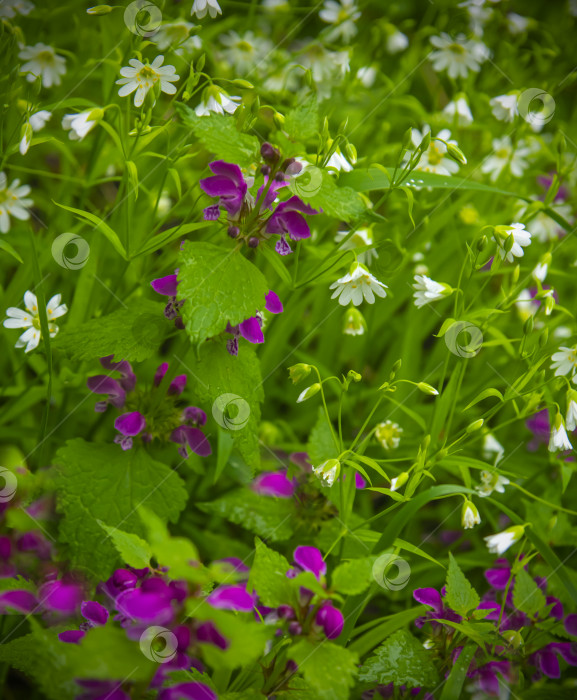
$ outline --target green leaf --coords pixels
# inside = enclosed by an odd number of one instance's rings
[[[370,584],[373,580],[372,571],[375,557],[366,557],[342,563],[336,567],[333,573],[331,581],[331,587],[340,593],[356,595],[363,592]]]
[[[0,239],[0,249],[5,251],[21,263],[23,263],[22,259],[18,252],[8,243],[2,239]]]
[[[217,483],[217,482],[228,462],[234,445],[234,433],[218,426],[217,462],[214,474],[213,483]]]
[[[293,138],[305,142],[314,139],[318,131],[318,124],[319,120],[318,105],[316,94],[312,94],[295,108],[289,111],[286,115],[283,130]]]
[[[119,238],[117,233],[103,220],[94,214],[58,203],[53,201],[53,203],[62,208],[76,215],[76,217],[89,223],[93,224],[93,229],[101,232],[107,238],[114,248],[121,256],[124,260],[128,260],[124,247]]]
[[[98,523],[109,536],[125,564],[137,568],[144,568],[149,566],[152,553],[147,542],[136,535],[132,533],[128,533],[113,527],[108,526],[100,520],[97,520]]]
[[[447,679],[444,685],[440,700],[450,700],[461,697],[461,692],[466,679],[466,675],[473,657],[477,649],[476,644],[467,644],[462,650],[456,662],[454,662]]]
[[[422,614],[422,607],[418,606],[409,610],[405,610],[388,617],[381,623],[376,625],[361,635],[350,644],[348,648],[362,656],[366,654],[383,640],[399,629],[411,623]]]
[[[306,681],[314,691],[314,700],[347,700],[350,696],[349,690],[354,684],[354,679],[357,673],[357,655],[345,648],[330,642],[325,642],[316,645],[307,639],[304,639],[288,649],[287,655],[296,662]]]
[[[199,508],[205,512],[217,514],[233,523],[240,525],[252,532],[271,541],[281,541],[289,539],[292,535],[295,510],[293,502],[289,499],[278,499],[259,495],[249,489],[237,489],[210,503],[196,504]]]
[[[449,551],[449,564],[446,582],[446,592],[445,599],[448,605],[456,612],[463,617],[466,617],[468,613],[479,605],[480,601],[480,597],[462,572],[457,562]]]
[[[138,198],[139,188],[139,181],[138,170],[136,165],[133,161],[127,160],[125,164],[127,168],[128,177],[128,181],[131,189],[130,192],[134,197],[135,202]]]
[[[88,443],[80,439],[69,440],[57,453],[55,458],[56,470],[55,485],[58,496],[58,511],[64,515],[60,525],[61,542],[66,545],[72,566],[83,569],[100,579],[108,577],[118,561],[118,555],[112,540],[104,534],[97,520],[102,521],[111,527],[122,527],[123,531],[143,536],[144,530],[136,509],[143,503],[164,520],[175,521],[186,504],[187,493],[180,477],[167,466],[152,459],[144,449],[121,450],[119,445]]]
[[[363,665],[359,672],[359,680],[366,682],[386,685],[390,683],[397,685],[405,685],[410,688],[420,687],[429,688],[437,683],[438,675],[430,655],[420,642],[407,631],[401,629],[388,638]]]
[[[465,407],[464,411],[466,411],[474,405],[479,402],[489,397],[497,397],[501,402],[505,401],[501,392],[494,388],[488,388],[482,392]]]
[[[255,590],[258,594],[260,599],[265,606],[274,607],[290,602],[292,593],[291,579],[287,578],[286,573],[290,569],[290,565],[286,558],[264,544],[260,539],[256,537],[255,542],[256,553],[251,569],[248,586],[250,590]]]
[[[546,600],[545,596],[533,579],[525,569],[521,568],[519,572],[516,574],[513,592],[513,602],[515,607],[531,617],[533,617],[546,607]]]
[[[75,360],[93,360],[113,354],[117,359],[140,362],[156,354],[168,331],[172,328],[171,323],[163,315],[164,304],[141,299],[137,304],[124,308],[105,316],[97,318],[76,326],[64,328],[52,342],[53,349],[61,351]]]
[[[314,208],[331,217],[348,222],[358,219],[366,213],[367,209],[361,197],[350,187],[343,187],[341,181],[337,184],[334,176],[322,170],[322,177],[319,190],[309,196],[298,188],[298,177],[292,182],[295,193]]]
[[[210,222],[197,222],[185,224],[180,224],[165,230],[149,239],[137,253],[130,256],[132,260],[142,255],[147,255],[152,253],[176,239],[183,237],[189,233],[207,227]]]
[[[195,135],[205,146],[211,152],[221,159],[247,167],[260,160],[260,143],[256,137],[237,131],[235,119],[227,115],[211,114],[207,116],[198,117],[192,109],[185,104],[176,102],[176,108],[184,124],[192,129]]]
[[[248,260],[238,251],[219,247],[212,244],[186,241],[179,255],[178,298],[185,301],[182,312],[187,332],[192,342],[196,344],[223,332],[229,323],[234,326],[255,315],[257,311],[265,308],[265,297],[269,290],[267,282],[260,270]]]
[[[336,457],[335,451],[336,449],[331,430],[328,423],[323,409],[319,408],[317,421],[310,433],[307,445],[307,451],[309,455],[310,461],[314,466],[317,466],[326,460]]]

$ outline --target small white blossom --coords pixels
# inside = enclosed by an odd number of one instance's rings
[[[491,433],[487,433],[484,437],[483,448],[482,448],[484,460],[494,460],[495,466],[503,457],[505,452],[504,448]]]
[[[353,170],[353,166],[349,162],[343,155],[338,147],[331,156],[325,166],[336,169],[338,171],[349,172]]]
[[[329,32],[328,37],[331,40],[342,38],[344,42],[349,42],[357,34],[357,28],[355,22],[360,18],[361,14],[355,4],[354,0],[341,0],[338,2],[335,0],[325,0],[324,7],[319,13],[320,19],[326,23],[335,25],[334,29]]]
[[[534,280],[542,283],[546,278],[548,271],[548,267],[547,263],[538,263],[533,270],[531,274]]]
[[[503,171],[508,168],[511,174],[516,177],[521,177],[524,173],[528,166],[526,159],[532,152],[532,149],[528,146],[524,140],[519,140],[515,149],[509,136],[505,136],[493,140],[492,145],[493,149],[493,153],[486,158],[481,167],[481,171],[486,174],[490,174],[490,178],[493,182],[496,181]]]
[[[330,285],[330,288],[335,290],[332,295],[332,299],[338,298],[339,303],[344,306],[352,302],[354,306],[359,306],[364,300],[371,305],[375,302],[375,295],[381,297],[386,297],[385,289],[388,287],[378,280],[370,273],[366,267],[358,263],[352,263],[350,270],[347,274]]]
[[[545,243],[549,241],[557,241],[560,236],[564,234],[564,229],[546,213],[540,211],[531,220],[531,226],[533,235],[541,242]],[[568,221],[572,221],[572,209],[571,205],[563,202],[552,202],[549,206],[550,209]]]
[[[195,15],[199,19],[203,19],[207,13],[214,19],[217,15],[223,13],[217,0],[194,0],[194,2],[191,11],[191,15]]]
[[[491,99],[489,103],[492,109],[493,116],[500,121],[508,122],[512,122],[518,114],[518,93],[511,93],[509,94],[497,96]]]
[[[461,521],[463,529],[471,529],[477,525],[481,523],[481,519],[478,510],[471,500],[466,500],[463,504],[461,517]]]
[[[507,14],[507,25],[509,29],[512,34],[519,34],[525,32],[529,26],[531,20],[516,13],[512,12]]]
[[[409,38],[403,33],[391,25],[389,25],[390,30],[387,34],[387,37],[385,43],[385,49],[388,53],[393,55],[404,51],[409,45]]]
[[[96,125],[99,121],[88,118],[97,110],[88,110],[80,113],[65,115],[62,120],[62,128],[67,131],[69,131],[69,138],[72,140],[77,140],[81,141]]]
[[[403,472],[392,479],[389,488],[390,491],[396,492],[408,481],[409,475],[407,472]]]
[[[327,485],[332,486],[340,472],[340,462],[335,459],[329,459],[318,466],[313,468],[313,473]]]
[[[577,429],[577,391],[570,389],[567,394],[567,402],[566,425],[566,429],[571,432]]]
[[[458,147],[457,142],[451,138],[451,132],[447,129],[442,129],[437,135],[438,140],[431,140],[426,151],[422,153],[421,157],[415,170],[450,176],[459,171],[459,165],[451,158],[447,154],[447,143]],[[417,148],[429,131],[430,133],[430,127],[425,125],[422,132],[417,129],[412,129],[411,134],[412,143]]]
[[[354,249],[360,247],[373,245],[374,241],[373,234],[371,230],[367,228],[365,229],[357,229],[343,245],[339,246],[341,250]],[[357,258],[360,263],[368,265],[374,260],[378,259],[378,253],[375,249],[371,249],[364,252],[358,253]],[[345,230],[337,231],[334,240],[339,243],[351,233]]]
[[[481,484],[475,487],[478,492],[480,497],[488,497],[495,491],[499,493],[504,493],[506,485],[510,483],[509,479],[494,472],[483,470],[481,473]]]
[[[520,539],[524,532],[524,526],[514,526],[499,533],[484,538],[490,553],[501,555],[511,547],[516,542]]]
[[[443,110],[443,114],[452,121],[456,114],[458,125],[465,126],[470,125],[473,121],[473,116],[467,101],[464,97],[460,97],[448,103]]]
[[[403,430],[398,424],[391,421],[390,419],[386,421],[378,424],[375,430],[375,436],[384,449],[394,449],[398,448]]]
[[[269,40],[258,37],[256,37],[252,31],[247,31],[241,37],[236,31],[233,30],[220,37],[220,42],[226,47],[222,52],[225,60],[234,67],[239,74],[245,74],[259,66],[264,68],[264,63],[272,49],[272,45]]]
[[[61,76],[66,73],[66,62],[64,58],[56,54],[54,48],[43,43],[38,43],[34,46],[25,46],[18,54],[20,59],[27,61],[21,66],[20,71],[28,74],[26,77],[29,82],[33,82],[37,77],[41,77],[41,82],[43,87],[49,88],[53,85],[58,86],[61,82]]]
[[[356,76],[357,78],[365,88],[371,88],[376,80],[377,74],[377,70],[372,66],[365,66],[358,69]]]
[[[162,66],[165,57],[158,55],[151,64],[144,64],[137,59],[129,59],[129,67],[122,67],[119,72],[123,77],[115,82],[121,86],[118,93],[120,97],[128,96],[136,91],[134,102],[135,107],[141,107],[147,94],[159,81],[161,92],[168,94],[176,94],[176,86],[172,84],[180,78],[175,74],[176,68],[171,65]]]
[[[224,113],[233,114],[239,106],[242,98],[239,96],[230,96],[214,85],[204,89],[203,96],[201,103],[195,109],[197,116],[207,116],[211,113],[224,114]]]
[[[26,185],[20,185],[20,179],[15,179],[8,187],[6,174],[0,171],[0,232],[7,233],[10,229],[10,216],[20,220],[28,220],[30,216],[28,209],[33,205],[33,200],[27,197],[31,190],[30,186]]]
[[[29,148],[32,138],[33,133],[42,130],[47,122],[52,116],[51,112],[44,110],[40,110],[29,117],[28,121],[24,126],[21,140],[19,146],[19,150],[22,155],[26,154]]]
[[[12,19],[17,15],[15,14],[27,15],[34,9],[35,5],[27,0],[0,0],[0,19]]]
[[[365,333],[367,326],[366,322],[360,311],[354,307],[349,307],[344,315],[343,322],[343,334],[353,336],[359,336]]]
[[[6,312],[8,318],[4,320],[3,325],[7,328],[24,328],[28,329],[18,338],[15,348],[25,348],[25,354],[37,347],[42,336],[38,307],[37,297],[31,291],[25,291],[24,298],[25,310],[15,307],[8,308]],[[54,337],[58,331],[58,327],[53,321],[67,313],[67,306],[61,303],[61,295],[57,294],[51,298],[47,304],[46,309],[50,337]]]
[[[413,295],[415,299],[415,304],[418,308],[450,295],[453,291],[449,285],[437,282],[424,275],[418,274],[414,276],[415,283],[412,287],[416,290]]]
[[[561,450],[572,450],[572,445],[568,438],[562,416],[559,412],[556,416],[551,428],[550,438],[548,448],[549,452],[555,452]]]
[[[563,376],[571,374],[575,383],[577,368],[577,345],[570,348],[562,346],[560,348],[557,352],[552,355],[552,361],[551,369],[555,369],[555,376]]]
[[[525,229],[524,223],[513,223],[509,226],[497,227],[501,232],[505,234],[505,240],[499,238],[499,246],[498,250],[501,258],[513,263],[515,257],[523,257],[524,253],[523,248],[529,246],[531,242],[531,233]],[[509,237],[513,237],[513,244],[510,250],[506,251],[504,247],[505,242]]]
[[[480,42],[472,40],[467,40],[463,34],[458,35],[456,39],[452,39],[449,34],[443,32],[440,36],[432,36],[430,41],[437,50],[432,52],[429,56],[435,71],[447,70],[449,77],[453,79],[459,77],[466,78],[469,71],[478,72],[481,64],[488,58],[489,52],[486,46]]]
[[[180,20],[172,23],[167,23],[160,26],[153,39],[158,49],[163,51],[171,47],[175,49],[179,47],[189,39],[190,32],[194,25],[184,20]]]

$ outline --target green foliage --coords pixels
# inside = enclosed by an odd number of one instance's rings
[[[128,565],[137,568],[149,567],[152,552],[147,542],[133,533],[128,533],[116,528],[109,526],[99,520],[97,522],[108,535],[116,548],[123,562]]]
[[[524,568],[520,568],[515,577],[513,592],[513,603],[516,608],[521,611],[532,617],[543,611],[546,605],[546,600],[545,596],[537,584],[528,572]]]
[[[318,210],[322,210],[323,213],[336,219],[349,222],[354,221],[366,214],[366,207],[362,199],[355,190],[350,187],[337,184],[335,176],[323,170],[322,175],[321,186],[318,192],[311,196],[302,195],[302,199]]]
[[[313,690],[317,699],[321,700],[347,700],[357,672],[357,655],[345,648],[328,641],[316,645],[307,639],[303,639],[289,649],[288,656],[296,662],[305,680]]]
[[[331,584],[332,588],[342,594],[355,595],[363,592],[370,584],[373,580],[372,570],[375,557],[365,557],[341,563],[334,571],[332,575]]]
[[[335,458],[335,452],[336,448],[330,427],[327,421],[326,416],[322,408],[319,408],[317,420],[309,434],[309,439],[307,445],[307,451],[312,464],[317,466],[328,459]]]
[[[318,103],[316,95],[312,94],[287,113],[283,127],[283,130],[295,139],[304,142],[314,139],[318,131],[319,116]]]
[[[287,578],[286,574],[290,567],[289,563],[284,556],[269,548],[257,537],[254,542],[256,550],[250,573],[249,584],[258,594],[260,600],[265,606],[274,607],[290,602],[292,590],[291,579]]]
[[[446,593],[445,598],[448,605],[461,616],[466,617],[468,613],[479,605],[480,601],[479,596],[459,567],[457,562],[451,553],[449,553],[449,564],[446,583]]]

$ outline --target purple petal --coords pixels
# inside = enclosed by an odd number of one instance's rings
[[[490,613],[483,619],[493,621],[498,621],[500,617],[501,610],[501,606],[497,603],[492,601],[482,601],[478,606],[478,610],[490,610],[494,611]]]
[[[113,362],[113,354],[99,359],[103,368],[109,371],[118,371],[121,375],[120,383],[123,389],[128,392],[133,390],[137,382],[137,378],[133,371],[131,364],[128,361],[124,360],[117,362]]]
[[[483,692],[489,695],[499,695],[499,681],[495,672],[489,668],[482,668],[479,672],[479,680],[480,686]]]
[[[195,407],[190,406],[185,408],[183,414],[183,420],[189,421],[198,426],[205,426],[207,419],[207,415],[201,408]]]
[[[275,250],[279,255],[284,256],[291,254],[293,252],[288,242],[287,241],[284,233],[282,233],[280,239],[275,246]]]
[[[283,215],[283,219],[287,232],[292,240],[300,240],[308,238],[311,235],[309,225],[302,215],[297,212],[288,212]]]
[[[116,419],[113,426],[123,435],[132,437],[138,435],[146,426],[146,421],[143,415],[137,411],[123,414]]]
[[[221,559],[215,560],[214,563],[218,563],[223,564],[232,571],[240,573],[248,573],[250,570],[250,568],[244,564],[242,560],[236,557],[226,557]]]
[[[546,647],[536,652],[535,657],[536,665],[542,673],[546,675],[550,678],[560,678],[560,667],[558,658],[555,652]]]
[[[317,548],[310,546],[300,546],[295,549],[293,556],[294,562],[304,570],[312,572],[319,581],[320,577],[326,573],[326,564],[323,560],[322,554]]]
[[[81,603],[81,613],[84,618],[96,626],[104,626],[108,620],[109,614],[108,610],[99,603],[95,601],[86,601]]]
[[[422,604],[432,607],[439,615],[443,609],[442,599],[440,594],[435,588],[418,588],[413,591],[413,596],[416,601]]]
[[[108,395],[108,402],[117,408],[121,408],[124,406],[126,398],[126,393],[118,381],[110,377],[103,375],[96,375],[98,376],[89,377],[87,381],[88,388],[94,393]]]
[[[282,304],[277,294],[274,291],[270,290],[265,297],[265,309],[271,313],[276,314],[282,313],[284,309]]]
[[[238,337],[235,336],[234,338],[231,338],[227,341],[226,346],[228,353],[233,356],[238,356]]]
[[[82,600],[83,594],[82,588],[78,585],[73,583],[66,583],[62,581],[50,581],[39,588],[39,598],[46,609],[58,612],[64,614],[73,614],[78,608]]]
[[[212,452],[210,444],[205,435],[197,428],[185,425],[181,425],[174,430],[169,440],[182,445],[187,444],[190,449],[196,454],[203,457],[209,456]]]
[[[552,617],[558,620],[563,619],[564,612],[563,610],[563,606],[560,600],[553,596],[547,596],[546,601],[547,605],[554,604],[549,614]]]
[[[271,496],[281,498],[292,498],[295,488],[295,482],[287,478],[286,470],[279,470],[279,471],[263,473],[256,477],[252,484],[252,489],[257,493],[264,496]]]
[[[198,625],[196,631],[196,635],[199,642],[208,643],[212,644],[223,650],[227,649],[229,645],[228,640],[222,635],[211,621],[207,621]]]
[[[317,613],[316,618],[316,624],[322,627],[328,639],[335,639],[339,637],[343,629],[344,623],[344,618],[341,612],[333,606],[330,602],[322,606]]]
[[[253,598],[246,590],[243,586],[237,585],[225,586],[219,587],[208,596],[207,601],[212,607],[220,609],[231,610],[242,612],[249,612],[253,610],[254,606]]]
[[[198,682],[184,682],[159,691],[158,700],[217,700],[217,696],[209,687],[202,683]]]
[[[177,274],[173,274],[164,277],[155,279],[150,283],[155,292],[165,296],[174,297],[177,295]]]
[[[279,204],[274,213],[299,212],[313,216],[322,212],[316,210],[302,202],[298,196],[294,196],[286,201]]]
[[[153,382],[155,387],[158,387],[161,383],[163,378],[168,370],[169,366],[167,362],[163,362],[157,369],[154,376]]]
[[[264,337],[259,319],[256,317],[251,317],[239,324],[239,329],[241,336],[251,343],[256,344],[264,343]]]
[[[366,487],[367,483],[363,477],[357,472],[355,472],[355,487],[358,489],[363,489]]]
[[[220,215],[220,208],[218,204],[214,205],[211,205],[203,210],[203,216],[206,221],[215,221],[219,219]]]
[[[577,644],[572,642],[558,642],[556,643],[550,643],[548,647],[558,652],[566,662],[573,666],[577,666]]]
[[[170,599],[161,593],[155,592],[147,592],[139,588],[126,591],[120,594],[116,600],[116,608],[119,612],[137,622],[148,624],[157,624],[162,625],[170,623],[174,616],[174,612]]]
[[[285,179],[281,180],[276,180],[276,177],[271,184],[264,199],[260,205],[260,210],[270,209],[276,198],[278,189],[288,186],[288,180]],[[267,186],[270,178],[266,175],[264,183],[258,190],[256,200],[259,202],[263,192]]]
[[[564,623],[565,629],[569,635],[577,636],[577,614],[573,613],[566,616]]]
[[[78,644],[85,635],[85,632],[81,630],[69,630],[58,634],[59,639],[63,642],[68,643]]]
[[[14,611],[27,614],[32,613],[38,605],[38,602],[36,598],[31,592],[22,590],[13,590],[0,593],[0,613],[4,614],[8,611]]]
[[[241,170],[239,166],[235,164],[228,163],[222,160],[214,161],[208,165],[215,175],[230,179],[236,187],[241,187],[246,184]]]
[[[510,568],[497,568],[493,569],[490,569],[484,572],[485,578],[491,587],[497,590],[504,590],[507,586],[511,572]]]
[[[187,382],[187,375],[177,375],[174,379],[169,386],[167,393],[169,395],[180,395],[184,390],[186,386]]]

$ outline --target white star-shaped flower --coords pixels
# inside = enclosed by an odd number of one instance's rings
[[[27,330],[20,336],[15,345],[16,348],[25,348],[25,353],[29,352],[37,347],[42,336],[37,297],[30,291],[26,291],[24,295],[25,310],[15,307],[8,308],[6,312],[7,316],[2,325],[7,328],[26,328]],[[61,295],[57,294],[50,299],[46,307],[46,312],[50,337],[54,337],[58,332],[58,327],[53,321],[67,313],[68,309],[66,305],[61,303]]]
[[[162,66],[165,57],[158,55],[151,64],[144,64],[137,59],[129,59],[130,66],[121,68],[120,73],[123,77],[115,82],[121,86],[118,93],[121,98],[135,92],[134,104],[137,108],[142,105],[147,94],[160,80],[160,90],[167,94],[176,94],[176,86],[172,84],[180,78],[175,74],[176,68],[171,65]]]
[[[338,298],[339,303],[344,306],[352,302],[354,306],[359,306],[364,300],[371,305],[375,302],[375,295],[381,297],[386,297],[386,290],[387,286],[375,278],[364,265],[362,265],[357,262],[352,265],[349,272],[343,277],[331,284],[329,288],[335,290],[332,295],[332,299]]]

